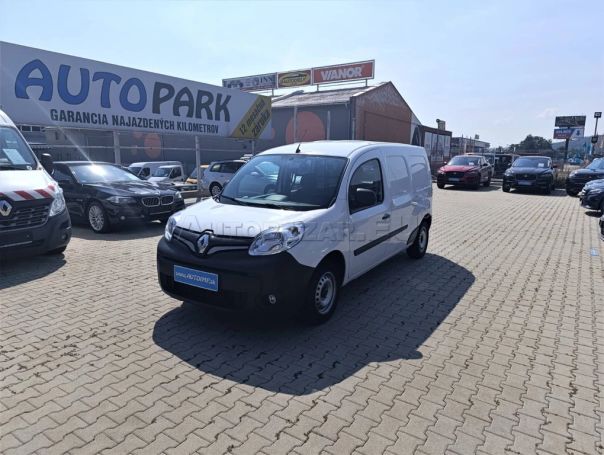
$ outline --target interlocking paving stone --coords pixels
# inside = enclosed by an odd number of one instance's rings
[[[288,321],[224,314],[184,305],[164,295],[156,284],[155,249],[164,227],[156,223],[99,236],[77,225],[65,256],[45,256],[0,262],[0,453],[198,453],[331,454],[418,453],[596,454],[604,452],[604,249],[598,237],[597,219],[561,190],[550,196],[504,192],[494,187],[477,191],[434,189],[434,217],[427,256],[418,262],[402,256],[391,259],[343,289],[339,309],[328,324],[310,328]],[[593,247],[601,254],[590,256]]]

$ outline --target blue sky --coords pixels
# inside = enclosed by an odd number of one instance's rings
[[[141,1],[54,1],[0,0],[0,40],[16,43],[219,85],[223,78],[369,59],[376,59],[376,81],[392,80],[422,122],[435,127],[435,118],[445,119],[455,135],[478,135],[496,146],[517,142],[530,133],[551,138],[555,115],[588,115],[586,134],[593,134],[593,111],[604,111],[604,0],[584,0],[580,2],[550,0],[520,1],[319,1],[307,2],[267,1],[263,2]]]

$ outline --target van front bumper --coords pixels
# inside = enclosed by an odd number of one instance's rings
[[[17,255],[29,255],[40,254],[59,249],[67,245],[71,239],[72,231],[70,218],[67,209],[61,213],[49,218],[45,224],[38,227],[4,231],[0,231],[0,256],[13,257]]]
[[[157,267],[159,284],[164,292],[174,298],[182,301],[211,306],[215,308],[244,311],[263,310],[289,313],[296,310],[301,305],[314,269],[299,263],[287,252],[266,256],[250,256],[246,250],[220,252],[206,256],[194,254],[185,246],[174,240],[169,242],[163,237],[157,247]],[[218,291],[211,291],[174,281],[174,265],[218,275]]]

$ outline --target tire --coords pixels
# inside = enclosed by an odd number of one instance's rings
[[[418,232],[414,241],[407,249],[408,256],[414,259],[419,259],[423,257],[426,253],[429,240],[429,229],[426,223],[422,223],[419,228]]]
[[[209,190],[211,196],[214,197],[218,196],[222,191],[222,187],[219,183],[215,182],[210,185]]]
[[[471,187],[474,190],[479,190],[480,188],[480,184],[481,186],[480,182],[476,184]]]
[[[340,272],[334,262],[325,262],[317,267],[309,283],[300,314],[304,322],[312,325],[316,325],[324,323],[331,318],[336,309],[341,283]]]
[[[508,193],[510,192],[511,188],[509,184],[503,184],[502,187],[502,191]]]
[[[568,193],[566,194],[572,197],[576,197],[577,196],[579,192],[577,191],[567,189],[566,192]]]
[[[440,189],[444,189],[445,188],[445,184],[443,183],[437,183],[437,187]]]
[[[550,195],[552,191],[553,184],[551,184],[547,186],[543,191],[545,195]]]
[[[483,183],[483,186],[486,187],[490,187],[491,183],[491,177],[489,176],[486,182]]]
[[[88,207],[86,212],[88,223],[92,230],[97,233],[104,233],[110,231],[110,226],[108,218],[105,210],[102,205],[98,202],[92,202]]]
[[[601,201],[600,206],[600,212],[601,212],[603,216],[604,214],[604,197]]]
[[[44,254],[48,255],[57,255],[61,254],[66,250],[67,246],[62,246],[64,247],[57,248],[49,251]]]

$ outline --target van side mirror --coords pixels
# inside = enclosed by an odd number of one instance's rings
[[[46,153],[43,153],[40,158],[40,162],[43,167],[47,172],[48,174],[52,175],[54,168],[54,163],[52,158],[50,154]]]
[[[357,211],[369,207],[373,206],[377,204],[377,196],[375,192],[369,189],[363,188],[356,188],[351,206],[350,205],[351,211]]]

